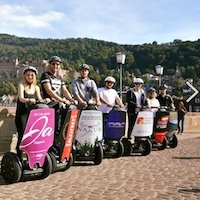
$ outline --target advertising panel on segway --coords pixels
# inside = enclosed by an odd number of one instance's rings
[[[124,135],[125,135],[126,129],[127,114],[125,110],[117,107],[114,107],[108,114],[106,113],[104,119],[105,117],[104,128],[103,137],[103,141],[104,157],[113,157],[117,158],[122,156],[124,152],[124,148],[123,144],[121,140]]]
[[[75,135],[79,118],[80,112],[75,105],[70,105],[65,117],[65,119],[61,126],[62,127],[60,132],[57,136],[52,147],[49,152],[52,160],[53,165],[53,169],[52,172],[58,171],[62,171],[67,169],[73,164],[74,160],[74,158],[72,152],[72,147],[75,139]]]
[[[38,176],[41,178],[45,178],[51,173],[52,169],[52,163],[50,157],[48,153],[49,148],[52,146],[54,137],[54,109],[45,108],[35,109],[31,110],[28,119],[19,149],[22,151],[20,155],[18,155],[12,152],[7,152],[3,157],[1,163],[1,170],[3,177],[7,183],[14,183],[19,181],[27,176],[25,175]]]
[[[77,130],[76,135],[76,139],[74,153],[76,162],[77,161],[93,161],[95,165],[97,165],[101,163],[103,158],[103,148],[101,143],[103,135],[103,121],[102,112],[92,108],[92,110],[89,105],[86,109],[82,110],[80,116]]]
[[[165,108],[161,108],[155,113],[154,124],[154,130],[151,139],[153,147],[153,148],[157,148],[159,150],[164,150],[166,148],[167,144],[167,138],[166,138],[168,127],[169,118],[169,114],[166,110]]]
[[[152,144],[150,140],[151,134],[152,136],[153,126],[153,112],[146,110],[142,110],[138,112],[136,120],[131,133],[131,139],[125,138],[124,137],[122,141],[124,145],[124,155],[130,155],[133,153],[139,153],[144,156],[149,155],[152,149]]]

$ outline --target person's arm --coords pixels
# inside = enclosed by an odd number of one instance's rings
[[[106,101],[100,94],[99,96],[101,103],[102,103],[110,107],[112,107],[112,105],[110,105],[108,101]]]
[[[102,104],[101,103],[98,91],[97,86],[94,80],[92,80],[92,83],[91,81],[93,91],[94,97],[96,101],[96,103],[98,106]]]
[[[50,83],[48,82],[44,83],[43,82],[43,87],[44,87],[48,95],[52,98],[58,101],[63,103],[68,104],[68,103],[65,98],[63,98],[58,95],[53,91]]]
[[[18,86],[18,98],[20,102],[25,103],[30,103],[30,99],[29,98],[25,98],[24,95],[24,85],[21,83],[19,83]]]
[[[124,105],[122,101],[116,91],[116,100],[115,100],[118,106],[119,105],[122,109],[124,106]]]
[[[176,109],[175,108],[174,102],[171,96],[169,94],[170,102],[171,100],[170,105],[170,106],[172,109]]]
[[[71,101],[72,99],[72,97],[70,93],[64,84],[63,86],[62,84],[62,91],[65,98]]]
[[[39,101],[42,101],[42,99],[40,90],[39,86],[36,86],[36,96]]]
[[[77,86],[77,80],[73,80],[75,81],[72,81],[71,88],[72,86],[72,93],[74,96],[74,97],[79,103],[80,104],[84,106],[88,105],[87,104],[87,102],[82,99],[79,94],[79,92]]]

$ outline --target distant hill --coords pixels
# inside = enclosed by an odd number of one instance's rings
[[[126,63],[123,67],[123,71],[125,75],[132,74],[139,76],[145,73],[150,73],[155,74],[155,66],[159,64],[164,65],[164,74],[169,76],[174,75],[178,68],[183,78],[188,78],[186,77],[194,78],[196,84],[200,86],[199,80],[200,78],[200,40],[194,41],[188,41],[174,40],[173,42],[164,44],[157,44],[156,41],[151,44],[135,45],[120,45],[115,43],[92,39],[82,38],[73,39],[75,38],[63,39],[41,39],[17,37],[12,35],[0,34],[0,60],[9,60],[17,58],[22,62],[33,60],[40,60],[47,59],[52,55],[59,55],[63,60],[63,67],[69,70],[76,70],[80,64],[84,62],[93,66],[93,76],[98,72],[98,77],[96,74],[96,79],[100,80],[108,74],[116,73],[117,64],[115,58],[115,53],[122,51],[127,55],[126,59]]]

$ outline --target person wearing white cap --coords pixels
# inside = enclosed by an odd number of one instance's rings
[[[99,95],[100,97],[101,105],[97,108],[100,110],[104,113],[109,113],[115,105],[119,105],[119,107],[123,108],[124,106],[124,105],[119,96],[117,92],[113,87],[116,81],[114,77],[110,76],[107,76],[105,79],[105,86],[100,88],[98,88]]]
[[[18,85],[18,96],[16,112],[15,119],[16,128],[18,133],[18,140],[16,149],[18,154],[20,153],[19,151],[19,147],[24,131],[28,114],[29,112],[36,103],[37,99],[39,101],[43,100],[42,99],[40,92],[40,89],[38,85],[37,86],[37,81],[36,77],[38,73],[37,69],[35,67],[31,66],[26,66],[28,67],[25,67],[23,72],[24,78]]]
[[[134,81],[134,87],[127,91],[126,97],[127,99],[127,110],[129,122],[128,133],[128,138],[130,138],[131,133],[136,120],[137,114],[140,110],[142,106],[147,105],[146,94],[144,90],[143,91],[142,86],[144,82],[141,78],[135,78]]]

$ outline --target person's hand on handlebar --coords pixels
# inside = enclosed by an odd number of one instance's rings
[[[106,105],[109,107],[115,107],[113,105],[109,104]]]
[[[63,103],[68,106],[71,105],[71,102],[68,100],[64,98],[62,99],[62,103]]]
[[[29,104],[36,104],[36,99],[32,98],[29,99]]]
[[[88,105],[86,101],[82,100],[81,102],[80,100],[80,104],[84,107],[88,107],[86,106]]]
[[[96,105],[99,106],[101,105],[101,101],[96,101]]]

